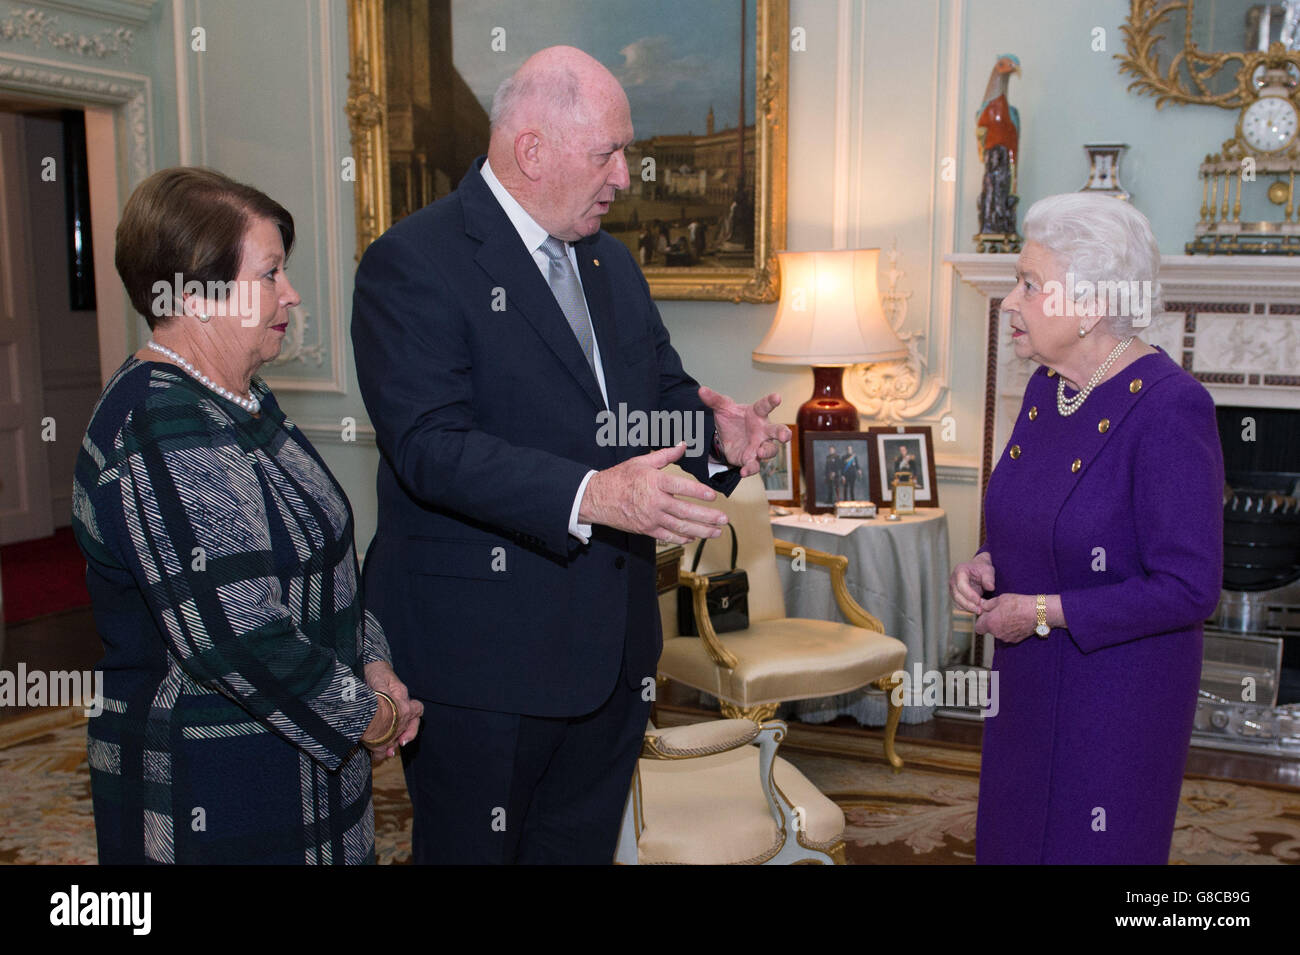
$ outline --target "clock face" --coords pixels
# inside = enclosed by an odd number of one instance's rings
[[[1258,152],[1274,152],[1288,145],[1295,137],[1300,121],[1295,108],[1287,99],[1270,95],[1255,101],[1242,115],[1242,135],[1248,145]]]

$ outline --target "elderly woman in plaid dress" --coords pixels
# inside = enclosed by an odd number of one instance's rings
[[[116,372],[99,400],[80,452],[74,489],[74,529],[86,560],[96,623],[103,642],[104,712],[90,722],[88,749],[100,863],[366,863],[375,860],[370,767],[416,736],[422,708],[392,671],[383,631],[362,606],[349,502],[314,448],[285,415],[255,370],[278,354],[297,295],[283,271],[295,235],[290,214],[263,193],[207,169],[163,169],[142,183],[127,203],[117,233],[116,265],[136,309],[146,318],[154,337]]]

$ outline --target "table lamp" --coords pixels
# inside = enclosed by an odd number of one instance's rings
[[[760,363],[813,365],[814,385],[812,397],[801,406],[796,417],[800,432],[859,430],[858,410],[842,396],[842,370],[850,365],[904,359],[908,354],[908,348],[894,331],[881,306],[877,277],[880,249],[780,252],[781,292],[776,317],[762,342],[751,354]]]

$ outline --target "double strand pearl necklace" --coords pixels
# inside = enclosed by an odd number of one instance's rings
[[[174,351],[161,345],[150,339],[147,343],[147,347],[169,358],[210,389],[221,396],[243,408],[251,414],[258,414],[260,410],[260,401],[250,392],[247,397],[238,395],[216,383],[211,379],[197,370],[193,365]]]
[[[1063,376],[1058,375],[1058,382],[1057,405],[1059,414],[1063,417],[1069,416],[1076,412],[1116,360],[1131,343],[1135,337],[1128,337],[1117,344],[1108,357],[1094,373],[1084,387],[1074,397],[1067,400],[1065,396],[1065,382]]]

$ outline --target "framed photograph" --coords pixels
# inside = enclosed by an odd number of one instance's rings
[[[800,506],[799,486],[799,438],[797,425],[788,424],[792,434],[790,441],[784,445],[778,455],[760,464],[760,473],[766,490],[769,503],[796,507]]]
[[[873,471],[870,461],[871,437],[867,432],[827,432],[819,431],[802,433],[803,469],[805,484],[805,510],[810,513],[832,512],[837,501],[862,500],[869,490],[868,477]]]
[[[893,504],[892,482],[896,472],[906,471],[912,474],[915,488],[913,498],[916,507],[938,507],[938,496],[932,430],[929,426],[892,427],[873,427],[868,429],[872,442],[875,465],[871,472],[871,492],[877,504]]]
[[[789,0],[735,0],[702,4],[694,0],[552,0],[349,0],[350,85],[346,107],[355,162],[357,257],[394,222],[453,191],[473,160],[487,151],[492,100],[498,85],[536,51],[559,43],[577,46],[607,66],[627,92],[636,139],[625,152],[631,183],[604,215],[602,228],[625,244],[642,268],[655,298],[769,302],[777,300],[779,276],[775,253],[785,246],[789,29]]]

